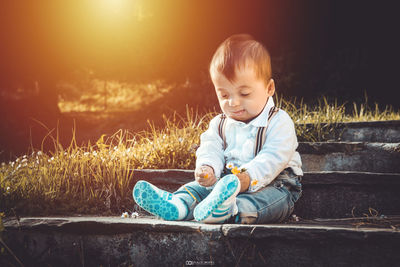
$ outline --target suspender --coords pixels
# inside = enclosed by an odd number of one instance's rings
[[[225,131],[226,120],[226,116],[225,114],[221,114],[220,118],[220,122],[218,128],[218,133],[221,138],[222,138],[223,142],[223,150],[227,149],[226,148],[226,144]]]
[[[257,131],[255,148],[254,149],[254,155],[256,156],[262,148],[266,140],[266,133],[269,123],[277,112],[278,112],[279,108],[275,107],[275,106],[271,108],[268,115],[267,126],[263,127],[259,127],[258,131]]]
[[[269,123],[279,110],[280,109],[276,107],[272,107],[270,110],[268,115],[267,126],[263,127],[259,127],[257,133],[256,137],[256,141],[254,149],[254,156],[255,156],[259,153],[263,146],[266,140],[266,133]],[[218,128],[218,132],[223,141],[223,149],[225,150],[227,145],[226,143],[225,130],[226,120],[226,116],[225,114],[221,114],[220,118],[220,122]]]

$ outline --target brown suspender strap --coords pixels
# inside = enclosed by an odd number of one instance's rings
[[[276,114],[279,110],[280,109],[276,107],[272,107],[269,112],[267,123],[267,126],[265,127],[260,127],[257,132],[256,139],[256,141],[254,149],[254,156],[255,156],[259,153],[263,146],[266,140],[266,132],[269,124],[272,119]]]
[[[221,114],[220,118],[220,122],[218,128],[218,133],[221,138],[223,141],[223,150],[227,149],[226,148],[226,143],[225,132],[226,116],[225,114]]]

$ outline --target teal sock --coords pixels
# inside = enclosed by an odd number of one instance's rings
[[[177,196],[164,190],[160,189],[153,185],[145,181],[142,180],[137,182],[133,190],[133,197],[136,203],[142,208],[150,213],[154,215],[170,221],[178,220],[182,220],[188,215],[189,211],[184,201]]]

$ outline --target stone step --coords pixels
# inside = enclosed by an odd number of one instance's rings
[[[314,218],[342,218],[362,215],[363,213],[369,214],[371,208],[384,215],[400,215],[400,194],[397,192],[400,187],[400,173],[381,173],[338,171],[321,171],[319,172],[305,172],[301,182],[303,191],[301,197],[295,205],[294,213],[298,216],[309,219]],[[133,181],[129,188],[133,188],[135,182],[139,180],[145,180],[171,192],[175,191],[182,185],[193,180],[194,174],[193,170],[135,170],[133,174]]]
[[[396,143],[400,142],[400,120],[393,120],[389,121],[382,121],[360,122],[354,122],[340,123],[335,126],[335,130],[331,134],[327,136],[328,139],[345,141],[352,142],[371,142]],[[315,127],[315,125],[311,124],[306,124],[307,128]]]
[[[391,173],[400,173],[400,143],[376,143],[354,142],[303,142],[299,144],[298,151],[301,156],[304,171],[355,171]]]
[[[5,230],[3,234],[3,240],[24,265],[28,266],[176,266],[199,265],[235,266],[397,266],[400,261],[398,250],[400,246],[400,231],[394,225],[399,226],[400,218],[386,218],[387,225],[378,219],[374,223],[348,222],[342,221],[338,224],[327,221],[302,222],[285,224],[249,225],[209,225],[193,222],[170,222],[149,218],[124,219],[113,217],[55,217],[53,218],[32,218],[10,219],[5,222]],[[16,266],[15,260],[4,253],[0,257],[0,263],[11,263]]]

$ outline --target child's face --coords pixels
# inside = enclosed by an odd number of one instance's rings
[[[246,122],[258,116],[262,111],[269,97],[273,95],[275,91],[274,81],[271,78],[267,85],[266,85],[264,80],[257,77],[252,67],[245,68],[237,69],[235,73],[235,81],[230,82],[222,73],[217,72],[211,75],[221,109],[229,117],[236,120]]]

